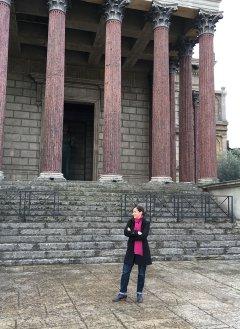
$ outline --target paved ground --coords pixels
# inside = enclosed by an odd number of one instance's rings
[[[136,269],[133,271],[129,289],[129,297],[127,302],[113,303],[111,301],[118,289],[121,266],[116,264],[100,265],[74,265],[38,266],[0,267],[0,292],[1,296],[0,329],[40,328],[71,329],[91,328],[116,329],[120,328],[137,329],[148,328],[173,329],[177,328],[186,329],[194,328],[209,329],[240,328],[240,264],[236,261],[203,261],[199,262],[158,262],[148,268],[144,300],[144,304],[135,304]]]

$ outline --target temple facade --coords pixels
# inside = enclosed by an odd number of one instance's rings
[[[217,153],[226,150],[227,124],[225,114],[225,90],[214,91],[214,55],[213,42],[216,25],[222,14],[219,10],[220,0],[181,0],[177,1],[115,0],[72,1],[62,0],[0,0],[0,179],[20,180],[49,179],[85,180],[145,182],[169,182],[173,181],[206,183],[217,180]],[[197,64],[192,58],[193,48],[199,42],[199,60]]]

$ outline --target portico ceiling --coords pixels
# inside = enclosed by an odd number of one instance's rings
[[[76,0],[71,0],[71,6],[68,11],[66,21],[66,60],[90,65],[104,65],[105,28],[105,23],[102,16],[103,12],[102,4]],[[40,58],[46,56],[47,39],[48,29],[48,10],[47,1],[43,0],[15,0],[12,6],[10,49],[10,54],[15,57],[23,57],[36,56]],[[153,58],[153,31],[150,20],[147,17],[148,12],[144,10],[139,10],[126,7],[124,19],[122,25],[122,61],[124,69],[129,69],[146,68],[151,67]],[[196,31],[193,27],[193,19],[197,14],[197,10],[193,9],[180,8],[173,16],[170,31],[170,48],[174,49],[180,37],[187,34],[196,38]]]

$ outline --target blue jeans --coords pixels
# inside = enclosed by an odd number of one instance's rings
[[[120,288],[120,292],[123,293],[127,293],[127,288],[129,281],[130,276],[133,266],[133,264],[124,264],[123,267],[121,279]],[[147,265],[138,265],[138,274],[137,287],[137,291],[138,293],[142,293],[144,285],[145,280],[146,266]]]

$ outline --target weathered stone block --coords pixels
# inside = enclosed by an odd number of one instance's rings
[[[25,118],[26,119],[27,118],[28,120],[29,116],[29,112],[19,111],[14,111],[14,118]]]
[[[30,98],[29,97],[21,96],[16,96],[15,99],[16,103],[25,104],[30,104]]]

